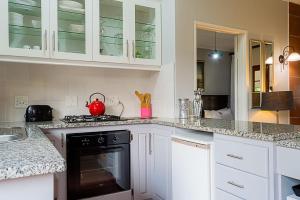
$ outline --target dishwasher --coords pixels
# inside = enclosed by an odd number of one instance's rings
[[[212,155],[213,133],[198,132],[178,129],[172,137],[172,192],[173,200],[209,200],[213,199],[212,194],[212,176],[213,172],[212,167]]]

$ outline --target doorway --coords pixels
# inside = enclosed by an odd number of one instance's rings
[[[248,80],[248,64],[247,59],[248,53],[247,32],[242,30],[235,29],[199,22],[194,22],[194,89],[200,88],[204,88],[203,102],[209,101],[210,106],[203,106],[209,110],[226,110],[226,114],[231,113],[231,119],[240,120],[248,120],[248,99],[249,95]],[[206,113],[210,116],[210,111]],[[230,119],[230,117],[226,115],[228,119]]]

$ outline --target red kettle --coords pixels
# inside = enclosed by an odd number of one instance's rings
[[[86,107],[89,108],[89,111],[91,115],[96,117],[97,116],[103,115],[105,112],[105,104],[104,106],[105,100],[105,96],[101,93],[95,93],[91,94],[91,95],[89,99],[89,102],[86,102]],[[100,102],[98,98],[97,98],[93,101],[92,102],[92,97],[97,94],[100,95],[103,97],[103,103],[101,100]]]

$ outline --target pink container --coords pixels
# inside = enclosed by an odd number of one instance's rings
[[[149,107],[141,107],[141,118],[145,119],[152,118],[152,110],[151,106]]]

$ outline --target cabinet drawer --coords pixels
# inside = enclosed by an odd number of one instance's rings
[[[216,189],[216,194],[215,199],[218,200],[243,200],[235,196],[223,191],[219,189]]]
[[[300,156],[300,150],[296,149],[287,148],[283,147],[277,147],[277,172],[282,175],[290,177],[296,179],[300,179],[300,170],[299,172],[300,166],[300,162],[297,162],[297,160]]]
[[[264,178],[234,169],[218,164],[216,166],[216,186],[217,188],[227,192],[243,199],[250,200],[267,200],[268,198],[268,180]]]
[[[241,143],[222,140],[215,140],[215,156],[216,162],[224,165],[232,167],[237,169],[264,177],[268,177],[268,149],[264,147],[259,147]]]

